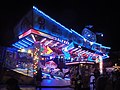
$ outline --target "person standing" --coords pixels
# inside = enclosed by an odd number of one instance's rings
[[[21,90],[18,83],[18,80],[14,78],[11,78],[7,80],[6,83],[6,89],[9,90]]]
[[[41,68],[39,68],[35,78],[36,78],[37,83],[38,82],[41,82],[42,80],[42,72]]]
[[[81,90],[82,88],[82,84],[83,84],[81,75],[79,74],[77,74],[76,79],[76,85],[75,83],[76,87],[75,85],[75,90]]]
[[[90,78],[90,90],[94,90],[95,88],[95,78],[94,73],[91,73]]]

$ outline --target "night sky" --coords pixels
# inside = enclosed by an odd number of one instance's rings
[[[100,3],[98,0],[94,1],[96,0],[33,0],[35,1],[29,0],[11,0],[8,2],[7,0],[5,1],[0,3],[0,45],[4,46],[8,46],[13,42],[14,36],[13,29],[15,26],[26,13],[31,9],[33,5],[37,7],[45,13],[60,23],[66,27],[70,29],[74,29],[76,31],[81,34],[83,28],[87,25],[93,25],[93,28],[90,30],[94,32],[94,33],[99,32],[104,34],[104,37],[97,36],[97,42],[100,43],[105,46],[111,47],[111,51],[120,51],[120,43],[119,29],[120,23],[119,8],[117,5],[117,1],[116,3],[112,2],[109,0],[109,2],[105,1],[103,2],[100,0]]]

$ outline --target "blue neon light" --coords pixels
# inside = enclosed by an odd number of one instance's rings
[[[75,33],[77,35],[83,38],[84,40],[84,37],[72,29],[70,30]]]
[[[42,74],[50,77],[50,74],[42,73]]]
[[[28,38],[24,38],[27,40],[33,43],[35,42],[31,39],[27,37]]]
[[[33,9],[36,10],[36,11],[44,16],[46,17],[44,18],[47,18],[54,22],[58,25],[63,28],[69,32],[71,32],[69,34],[75,33],[77,36],[75,38],[77,39],[74,40],[72,41],[74,41],[78,44],[79,43],[75,40],[78,39],[79,41],[79,39],[83,39],[84,41],[85,38],[81,35],[75,31],[71,29],[72,30],[70,30],[64,26],[57,22],[53,19],[47,15],[43,12],[39,10],[39,9],[34,6],[33,5]],[[102,45],[97,43],[93,42],[93,44],[90,44],[90,47],[85,46],[84,44],[80,43],[81,46],[85,47],[89,49],[91,49],[95,51],[97,51],[95,50],[97,49],[92,48],[94,44],[96,45],[100,45],[100,48],[102,48]],[[110,49],[109,47],[104,47],[103,45],[103,48]],[[86,39],[89,44],[90,42],[92,41],[90,41],[87,39]],[[100,50],[97,50],[98,53],[99,51],[100,53]],[[85,44],[86,42],[86,41],[84,42]],[[60,37],[61,37],[61,36],[60,35]],[[81,45],[81,44],[82,44],[83,45]]]
[[[20,43],[15,43],[15,45],[19,46],[19,47],[23,48],[25,47],[19,44]]]
[[[28,47],[28,45],[26,45],[26,44],[21,42],[20,40],[18,43],[26,47]]]
[[[95,42],[92,42],[93,44],[91,46],[93,47],[91,49],[95,51],[96,51],[96,49],[94,48],[94,44],[96,48],[96,46],[97,44],[100,48],[111,49],[110,47],[101,46],[103,45]],[[75,31],[71,29],[72,33],[73,32],[84,39],[85,39],[84,37]],[[90,41],[86,39],[89,44],[90,43],[91,43]],[[102,53],[99,49],[98,51],[97,49],[97,52],[101,52]]]
[[[70,80],[70,78],[63,78],[66,80]]]
[[[67,28],[59,23],[55,20],[51,18],[51,17],[47,15],[43,12],[39,10],[39,9],[34,6],[33,5],[33,9],[37,10],[38,12],[42,14],[46,17],[60,26],[66,30],[71,33],[71,31]]]
[[[62,52],[64,53],[65,60],[66,58],[67,60],[70,59],[70,55],[68,51],[65,51],[63,48]]]
[[[21,47],[14,44],[11,45],[15,47],[17,47],[15,48],[21,49]]]
[[[31,46],[32,44],[32,43],[27,41],[27,40],[26,41],[25,39],[21,41]]]
[[[92,56],[89,56],[88,59],[88,61],[94,61],[92,58]]]
[[[42,72],[42,74],[47,76],[50,77],[52,76],[49,74],[47,74]],[[59,79],[63,79],[61,77],[57,76],[53,76],[53,77]],[[65,80],[71,80],[69,78],[65,78]]]
[[[101,48],[110,49],[111,49],[111,47],[101,46]]]
[[[102,59],[105,59],[110,57],[107,55],[103,56],[102,55]]]
[[[61,77],[53,76],[58,79],[63,79]]]
[[[68,51],[73,48],[74,48],[74,43],[73,42],[71,43],[66,47],[65,47]]]
[[[21,49],[16,47],[16,48],[7,47],[7,50],[13,52],[15,52],[19,49]],[[12,46],[14,46],[13,44]]]

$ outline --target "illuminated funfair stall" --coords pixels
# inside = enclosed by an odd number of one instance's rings
[[[88,29],[92,26],[88,26],[84,28],[81,35],[75,31],[71,29],[69,29],[62,25],[61,24],[50,17],[43,12],[39,10],[34,5],[33,8],[27,15],[23,17],[19,23],[17,25],[14,30],[15,36],[18,39],[15,41],[16,42],[12,44],[13,48],[8,48],[8,52],[9,51],[15,54],[9,57],[11,57],[15,59],[16,63],[13,64],[14,68],[21,67],[26,67],[28,68],[27,71],[32,70],[33,74],[33,76],[36,75],[38,69],[40,68],[44,69],[43,72],[52,72],[52,70],[57,70],[62,68],[67,65],[78,63],[99,63],[100,72],[102,73],[103,65],[103,59],[109,58],[108,54],[109,52],[110,47],[107,47],[102,45],[98,43],[96,43],[96,35]],[[20,64],[22,59],[24,61],[27,63],[23,63],[22,61],[22,65]],[[9,55],[10,54],[7,54],[7,58]],[[7,65],[9,65],[10,66],[8,62]],[[47,69],[50,68],[52,69]]]

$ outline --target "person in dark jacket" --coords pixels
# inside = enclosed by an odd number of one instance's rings
[[[102,75],[98,77],[96,81],[96,90],[105,90],[106,85],[107,81],[107,77]]]
[[[42,69],[40,67],[39,69],[36,76],[36,81],[37,81],[41,82],[42,80]]]
[[[11,78],[7,80],[6,83],[6,89],[9,90],[21,90],[18,83],[18,80],[14,78]]]
[[[75,85],[75,90],[81,90],[82,88],[82,84],[83,84],[81,75],[78,74],[76,77],[76,85],[75,83],[76,87]]]

